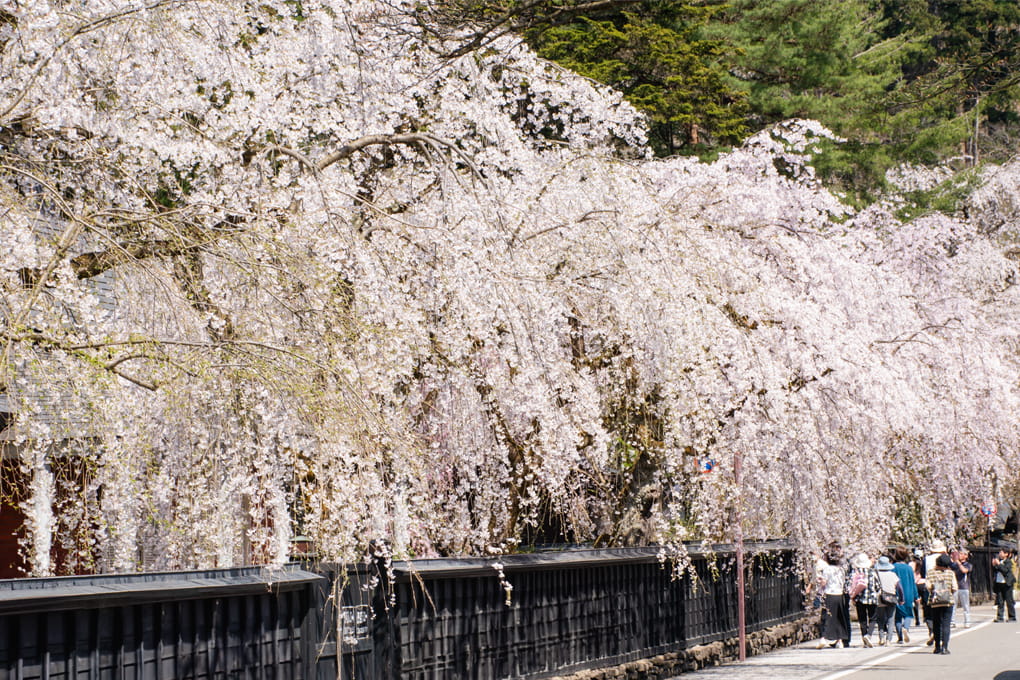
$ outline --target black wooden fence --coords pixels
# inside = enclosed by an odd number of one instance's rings
[[[198,572],[9,580],[0,582],[0,680],[152,680],[232,678],[284,678],[298,680],[317,678],[318,644],[323,637],[319,612],[326,593],[327,582],[319,575],[293,569],[269,571],[253,568]]]
[[[733,552],[725,549],[709,554],[693,551],[693,570],[674,575],[668,562],[663,564],[655,549],[621,549],[505,556],[497,559],[424,560],[391,565],[389,583],[385,568],[365,567],[327,571],[337,586],[339,610],[333,614],[340,622],[341,679],[403,680],[537,678],[621,663],[738,635]],[[747,575],[746,612],[747,630],[754,631],[798,618],[804,614],[803,591],[793,551],[780,544],[756,544]],[[376,577],[381,587],[366,590],[363,585]],[[513,586],[508,605],[505,584]]]
[[[970,579],[971,597],[976,600],[982,601],[993,597],[993,576],[991,560],[998,554],[998,547],[975,547],[969,549],[972,568]]]
[[[242,569],[201,572],[0,581],[0,680],[70,680],[75,679],[158,680],[231,678],[289,680],[404,680],[538,678],[637,659],[737,635],[736,595],[732,550],[693,554],[693,569],[674,578],[669,563],[660,562],[655,549],[623,549],[506,556],[496,559],[424,560],[408,563],[290,567],[284,570]],[[747,624],[750,632],[802,616],[803,597],[793,551],[781,544],[757,544],[747,570]],[[509,605],[505,585],[512,585]]]

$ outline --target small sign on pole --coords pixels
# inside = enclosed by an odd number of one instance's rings
[[[985,516],[990,518],[996,514],[997,510],[996,504],[993,502],[987,502],[981,506],[980,510],[981,514]]]

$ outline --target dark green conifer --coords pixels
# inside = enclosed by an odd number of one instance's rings
[[[700,33],[711,13],[711,8],[683,3],[658,4],[647,2],[632,12],[617,12],[601,17],[582,17],[565,25],[536,28],[529,32],[530,40],[541,55],[593,79],[617,88],[637,107],[649,115],[652,146],[661,154],[698,153],[710,147],[738,143],[746,132],[745,122],[747,111],[745,94],[727,83],[724,59],[726,49],[723,41],[703,38]]]

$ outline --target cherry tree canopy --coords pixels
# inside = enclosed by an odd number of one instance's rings
[[[367,0],[2,0],[0,4],[0,237],[2,385],[16,418],[10,438],[28,475],[26,549],[33,572],[201,567],[284,560],[294,532],[309,534],[327,559],[352,559],[379,536],[410,557],[507,551],[524,541],[559,539],[614,544],[729,539],[739,504],[747,537],[787,536],[808,548],[836,538],[870,547],[911,530],[950,536],[1015,471],[1020,455],[1020,333],[1015,239],[1020,165],[1003,166],[971,200],[968,220],[936,213],[902,224],[895,199],[855,213],[816,183],[807,161],[814,143],[831,134],[811,121],[788,121],[708,165],[689,159],[651,160],[643,118],[617,94],[539,59],[509,36],[464,54],[408,4]],[[743,455],[744,483],[734,486],[734,453]]]

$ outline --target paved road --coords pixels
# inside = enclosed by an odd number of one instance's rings
[[[994,607],[982,606],[972,608],[973,622],[970,629],[953,628],[950,643],[951,654],[947,656],[931,654],[932,648],[925,646],[926,635],[923,626],[911,629],[912,642],[908,645],[868,649],[861,646],[859,632],[855,624],[853,645],[848,649],[815,649],[814,642],[749,659],[742,663],[733,663],[682,675],[674,680],[903,680],[915,678],[957,680],[1020,680],[1020,623],[993,623]]]

